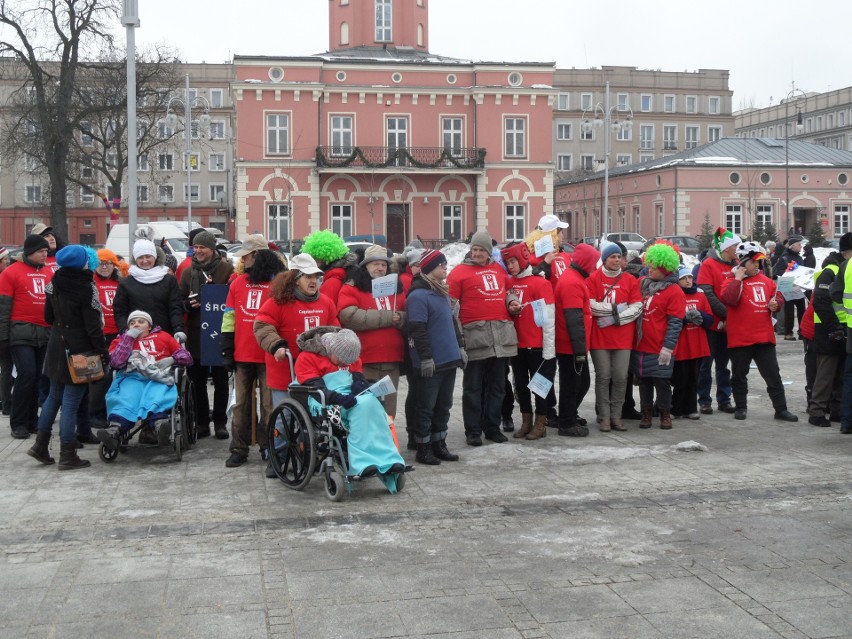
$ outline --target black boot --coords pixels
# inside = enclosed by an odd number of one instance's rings
[[[439,465],[441,461],[434,453],[430,443],[419,443],[416,458],[417,462],[428,465]]]
[[[431,442],[432,451],[435,457],[436,457],[440,460],[454,462],[459,460],[459,456],[450,452],[447,447],[444,439]]]
[[[66,470],[70,470],[88,467],[91,465],[89,461],[80,459],[77,454],[76,442],[62,442],[60,445],[60,458],[58,466],[58,470],[62,471]]]
[[[35,445],[27,451],[27,454],[43,464],[48,465],[54,464],[55,460],[49,455],[49,442],[52,434],[47,432],[37,433]]]

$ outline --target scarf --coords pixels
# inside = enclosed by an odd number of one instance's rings
[[[606,277],[612,278],[616,278],[617,277],[623,272],[620,268],[616,270],[613,271],[609,270],[602,266],[601,268],[603,273]]]
[[[202,263],[197,260],[197,257],[193,256],[192,263],[189,287],[189,294],[200,294],[200,290],[203,285],[209,283],[212,279],[212,274],[219,265],[222,259],[217,253],[209,263]]]
[[[295,298],[303,302],[315,302],[319,299],[320,293],[319,288],[315,294],[310,296],[305,294],[297,287],[294,291]]]
[[[147,270],[143,270],[135,264],[130,267],[128,275],[134,278],[137,281],[143,284],[154,284],[159,282],[170,272],[168,268],[163,265],[155,266]]]
[[[430,287],[435,293],[449,299],[448,284],[443,280],[438,280],[432,277],[431,274],[425,274],[421,272],[419,275]]]

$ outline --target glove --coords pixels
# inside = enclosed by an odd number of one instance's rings
[[[463,348],[459,348],[460,357],[461,363],[460,368],[465,369],[467,365],[469,359],[465,349]]]
[[[615,317],[611,315],[609,316],[604,316],[597,318],[597,323],[599,327],[603,328],[611,326],[615,324]]]
[[[685,318],[686,321],[699,326],[703,325],[703,318],[699,310],[691,308],[686,311]]]
[[[667,366],[671,363],[673,350],[663,347],[660,352],[658,357],[658,361],[661,366]]]
[[[126,334],[130,336],[134,340],[138,338],[142,331],[138,328],[132,328],[127,330]]]
[[[365,379],[354,379],[351,385],[350,390],[351,395],[358,395],[366,390],[370,387],[370,383]]]
[[[187,338],[187,337],[185,333],[180,331],[174,334],[174,338],[182,345],[186,344]]]
[[[156,361],[156,366],[161,370],[165,371],[171,368],[174,363],[174,357],[168,356],[164,358]]]
[[[433,376],[435,370],[435,366],[433,358],[427,358],[421,362],[420,371],[420,376],[429,378]]]
[[[847,330],[844,328],[840,328],[829,334],[829,339],[836,342],[844,342],[847,337]]]
[[[330,398],[333,404],[337,404],[347,409],[354,407],[357,403],[357,398],[350,394],[344,394],[335,392]]]

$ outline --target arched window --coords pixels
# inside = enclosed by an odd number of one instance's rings
[[[340,27],[340,45],[349,45],[349,26],[347,22],[343,22]]]
[[[421,47],[424,46],[424,28],[422,24],[418,24],[417,31],[417,45]]]

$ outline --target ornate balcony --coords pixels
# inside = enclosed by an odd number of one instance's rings
[[[457,169],[467,170],[484,168],[486,152],[484,148],[401,147],[353,147],[319,146],[316,150],[316,167],[327,168],[370,168],[375,169],[401,167],[408,167],[416,169]]]

